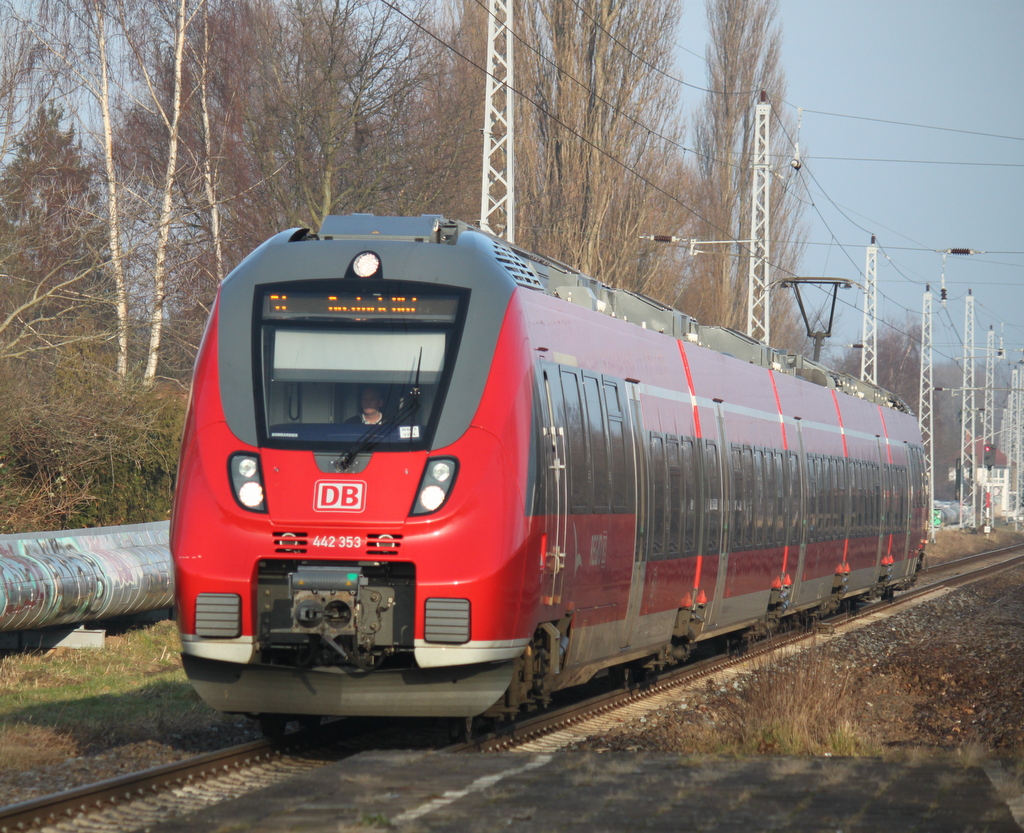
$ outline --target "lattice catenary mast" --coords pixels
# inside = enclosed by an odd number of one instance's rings
[[[1022,504],[1024,497],[1024,388],[1024,374],[1020,363],[1013,367],[1010,395],[1007,408],[1010,419],[1009,438],[1009,463],[1011,468],[1010,495],[1010,510],[1014,518],[1015,529],[1019,528]]]
[[[970,480],[969,506],[974,514],[975,452],[975,413],[974,330],[974,296],[969,288],[965,308],[964,351],[961,460],[961,487],[960,502],[962,507],[965,502],[965,492],[969,476]],[[971,520],[971,526],[976,525],[976,513]]]
[[[489,0],[487,70],[485,93],[485,122],[483,130],[483,167],[481,213],[480,226],[486,231],[502,236],[510,242],[515,242],[514,161],[514,98],[512,15],[514,0]]]
[[[863,323],[861,365],[861,379],[872,384],[877,384],[877,253],[876,237],[872,235],[871,242],[866,251],[865,276],[865,298]]]
[[[747,336],[770,344],[769,262],[770,192],[769,132],[771,105],[767,102],[767,95],[763,90],[756,108],[751,221],[751,255],[749,259],[748,288],[748,311]]]
[[[987,336],[986,353],[986,370],[984,394],[984,408],[982,414],[982,441],[986,450],[990,444],[994,447],[995,436],[994,431],[994,372],[996,356],[994,328],[990,324]],[[985,482],[985,492],[987,496],[984,504],[985,526],[990,526],[992,521],[990,501],[991,485],[991,474],[986,463]]]
[[[929,284],[924,294],[923,299],[921,343],[921,366],[919,390],[919,423],[924,449],[926,472],[927,494],[926,505],[929,509],[929,525],[931,540],[935,540],[935,527],[931,520],[931,510],[935,487],[934,476],[933,407],[933,352],[932,329],[932,295]]]

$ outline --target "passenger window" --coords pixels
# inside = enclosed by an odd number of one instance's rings
[[[604,417],[602,411],[602,400],[599,380],[591,376],[583,376],[586,395],[590,441],[593,499],[592,506],[595,513],[605,514],[610,512],[610,488],[609,479],[608,448]]]
[[[685,486],[683,502],[683,554],[692,555],[696,552],[697,519],[698,481],[697,461],[694,452],[694,444],[692,439],[684,438],[681,445],[683,482]]]
[[[579,380],[574,372],[561,368],[561,374],[569,461],[568,470],[570,486],[570,496],[571,510],[573,514],[586,514],[589,510],[588,490],[589,482],[589,470],[587,441],[588,437],[579,387]]]
[[[657,560],[664,557],[666,487],[666,474],[664,448],[664,441],[662,437],[652,433],[650,439],[650,477],[652,485],[651,494],[651,506],[649,512],[651,530],[650,534],[652,559]]]
[[[633,511],[632,487],[633,475],[630,465],[631,458],[627,450],[627,439],[625,431],[624,415],[621,409],[620,393],[616,383],[606,379],[604,383],[605,398],[608,409],[608,438],[610,457],[611,489],[612,508],[615,513],[627,513]]]
[[[745,524],[743,462],[743,448],[738,445],[733,445],[731,449],[731,457],[732,469],[730,502],[732,511],[731,512],[728,548],[732,551],[745,550],[743,529]]]
[[[704,488],[705,516],[707,525],[705,539],[705,551],[709,554],[715,554],[720,551],[721,509],[721,490],[722,486],[719,454],[716,444],[709,441],[704,448]]]
[[[768,521],[765,490],[765,454],[763,449],[756,449],[752,452],[753,470],[753,497],[754,535],[752,543],[753,547],[760,548],[766,546],[766,525]]]
[[[669,516],[668,551],[669,557],[677,557],[682,553],[681,538],[681,522],[684,511],[684,484],[680,462],[680,446],[678,437],[668,437],[666,441],[666,451],[669,480],[669,491],[667,511]]]

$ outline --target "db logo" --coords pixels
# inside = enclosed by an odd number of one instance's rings
[[[315,491],[314,510],[319,511],[343,511],[356,512],[363,511],[366,483],[361,481],[318,481],[315,485]]]

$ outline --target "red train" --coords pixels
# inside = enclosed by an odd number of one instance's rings
[[[224,280],[198,356],[184,438],[171,538],[184,666],[201,697],[218,709],[261,715],[506,715],[612,666],[682,659],[696,641],[726,634],[773,629],[785,617],[835,610],[845,598],[883,596],[914,581],[926,522],[923,450],[916,420],[895,396],[722,328],[707,327],[650,299],[605,285],[460,223],[436,217],[392,218],[358,215],[328,218],[317,235],[301,229],[276,235],[251,254]]]

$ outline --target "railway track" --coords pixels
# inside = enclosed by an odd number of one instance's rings
[[[350,719],[287,735],[280,739],[254,742],[25,802],[0,809],[0,833],[22,833],[33,830],[77,831],[82,830],[128,833],[165,819],[182,816],[223,800],[233,798],[380,745],[381,733],[388,732],[394,721]],[[625,690],[607,692],[521,720],[502,728],[444,748],[447,752],[548,751],[648,711],[677,696],[678,690],[701,680],[739,670],[745,664],[776,650],[798,650],[813,639],[815,634],[791,633],[755,644],[740,656],[717,656],[655,674]],[[920,574],[920,585],[892,600],[867,605],[855,614],[837,615],[819,626],[835,633],[881,615],[889,615],[935,594],[1024,563],[1024,546],[981,553],[932,567]]]
[[[372,739],[389,730],[386,720],[353,718],[299,731],[277,738],[251,742],[20,803],[0,809],[0,833],[39,830],[133,831],[159,821],[187,814],[217,802],[236,797],[378,746]]]
[[[735,671],[773,652],[799,649],[809,644],[821,630],[834,633],[892,614],[943,591],[1024,563],[1024,545],[983,552],[937,565],[919,573],[919,586],[901,593],[895,599],[867,604],[855,613],[842,613],[820,623],[813,633],[789,633],[753,645],[739,656],[718,656],[651,675],[647,681],[628,690],[607,693],[570,706],[520,721],[497,733],[488,734],[451,747],[447,751],[550,751],[657,708],[664,702],[674,699],[678,690],[716,675]]]

